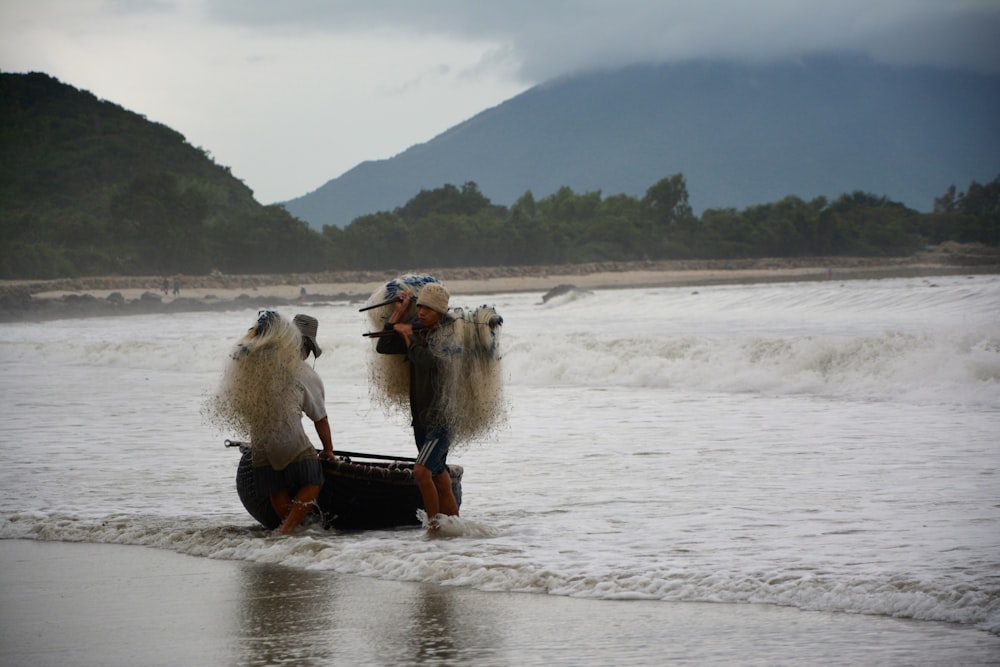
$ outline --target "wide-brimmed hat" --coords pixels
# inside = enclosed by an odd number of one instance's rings
[[[299,330],[315,357],[317,358],[323,353],[316,341],[316,336],[318,332],[318,320],[308,315],[299,314],[294,317],[293,321]]]
[[[416,305],[429,308],[443,315],[447,314],[449,301],[449,291],[440,283],[431,282],[424,285],[420,292]]]

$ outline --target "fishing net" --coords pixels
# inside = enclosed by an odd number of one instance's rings
[[[216,394],[209,399],[203,411],[208,420],[223,430],[229,430],[239,437],[264,442],[288,432],[295,425],[288,420],[300,417],[299,394],[297,390],[296,371],[301,362],[302,335],[293,322],[272,311],[261,311],[257,321],[236,344],[224,369],[223,376]]]
[[[503,320],[493,307],[483,305],[471,310],[455,309],[451,326],[442,327],[437,335],[441,338],[432,347],[442,361],[443,376],[442,409],[455,442],[460,442],[482,435],[505,422],[507,411],[504,397],[499,336]]]

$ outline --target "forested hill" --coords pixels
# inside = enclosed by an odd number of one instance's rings
[[[302,252],[301,241],[309,230],[280,207],[264,207],[254,199],[252,190],[174,130],[42,73],[0,73],[0,277],[18,277],[104,273],[149,274],[172,272],[203,273],[212,269],[237,270],[243,259],[231,239],[244,237],[247,231],[284,226],[290,239],[286,249],[278,242],[271,246],[276,258],[287,249],[289,270],[297,268],[293,258]]]
[[[905,255],[944,240],[1000,246],[1000,168],[979,182],[945,178],[932,190],[933,212],[922,213],[881,194],[857,190],[806,199],[791,193],[759,205],[693,211],[685,173],[656,174],[641,186],[641,195],[604,195],[600,185],[581,193],[564,184],[545,198],[532,195],[552,182],[553,176],[532,172],[544,186],[527,183],[513,205],[495,204],[466,174],[456,173],[456,181],[412,191],[399,207],[364,212],[343,228],[331,224],[317,231],[279,205],[261,206],[243,183],[174,131],[42,74],[0,74],[0,279],[34,279],[118,275],[288,274],[337,270],[398,270],[403,267],[515,266],[642,260],[773,257]],[[560,160],[585,159],[585,151],[565,133]],[[944,131],[935,138],[943,156],[954,134]],[[982,144],[993,145],[997,137],[983,136]]]
[[[361,214],[398,208],[418,191],[473,181],[494,203],[510,206],[527,191],[541,199],[566,186],[578,192],[641,196],[649,186],[668,174],[684,173],[695,213],[714,208],[741,208],[779,200],[791,193],[805,199],[857,191],[877,193],[919,211],[929,212],[943,187],[988,181],[1000,172],[1000,77],[919,67],[891,67],[856,58],[827,57],[791,63],[751,64],[697,62],[638,66],[555,81],[534,88],[390,159],[363,163],[312,192],[284,204],[292,214],[318,229],[325,225],[345,226]]]

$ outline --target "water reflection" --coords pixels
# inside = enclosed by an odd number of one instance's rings
[[[354,637],[366,645],[373,664],[386,665],[472,665],[497,664],[490,658],[502,650],[505,638],[493,630],[497,624],[492,604],[475,603],[467,591],[432,584],[389,582],[349,577],[340,579],[345,600],[366,600],[367,604],[363,610],[356,609],[358,629],[364,632]],[[354,650],[354,656],[363,654]]]
[[[441,590],[423,586],[417,588],[410,605],[413,610],[408,634],[412,645],[412,652],[416,662],[451,662],[455,660],[460,648],[455,642],[460,639],[455,627],[456,623],[453,606],[448,595],[444,595]]]
[[[495,632],[497,625],[490,606],[472,604],[472,599],[454,590],[430,585],[414,586],[408,607],[410,608],[409,651],[413,662],[419,664],[440,664],[453,665],[490,664],[490,658],[501,651],[504,638]]]
[[[242,569],[239,634],[236,664],[245,665],[326,665],[337,664],[364,665],[470,665],[495,664],[494,657],[505,653],[506,638],[496,630],[498,625],[493,606],[461,590],[430,584],[393,582],[271,565],[247,564]]]
[[[331,574],[271,565],[247,564],[242,569],[240,616],[239,665],[270,665],[293,664],[306,666],[330,664],[335,654],[335,643],[330,640],[330,625],[336,598],[336,587],[329,585],[336,580]]]

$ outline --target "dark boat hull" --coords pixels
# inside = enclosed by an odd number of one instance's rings
[[[365,454],[352,454],[351,458],[339,455],[335,461],[322,461],[325,479],[317,504],[324,527],[343,529],[378,529],[420,524],[415,512],[425,507],[413,477],[413,463],[405,461],[376,461],[358,460]],[[236,475],[237,492],[242,503],[250,515],[268,529],[276,529],[281,523],[268,498],[256,492],[249,449],[243,451]],[[463,470],[461,466],[449,465],[455,499],[461,505],[461,485]]]

